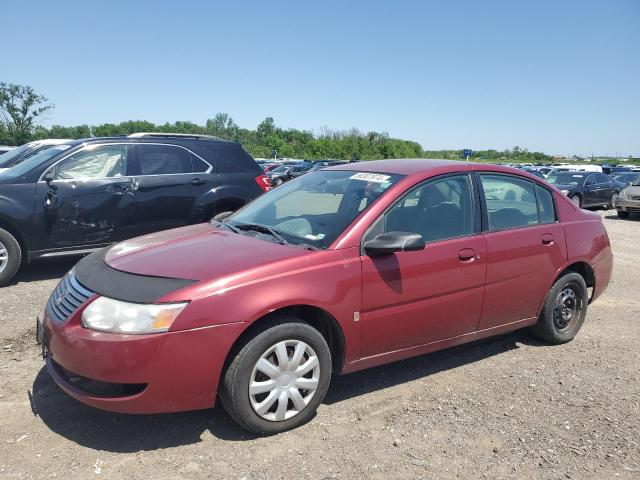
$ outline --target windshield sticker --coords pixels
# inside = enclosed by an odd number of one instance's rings
[[[325,238],[325,234],[319,233],[321,234],[312,235],[314,234],[308,234],[303,237],[306,238],[306,239],[314,241],[321,240]]]
[[[349,177],[352,180],[359,180],[368,182],[383,183],[387,183],[390,177],[389,175],[385,175],[372,173],[361,172],[356,174]]]

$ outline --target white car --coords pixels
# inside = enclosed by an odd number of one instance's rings
[[[67,139],[44,139],[30,142],[0,155],[0,172],[1,172],[16,165],[42,151],[50,148],[56,145],[62,144],[71,140]]]

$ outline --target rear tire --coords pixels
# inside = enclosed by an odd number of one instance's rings
[[[14,236],[4,229],[0,229],[0,287],[6,285],[12,280],[19,269],[22,262],[22,251],[19,243]]]
[[[249,340],[235,356],[224,373],[219,388],[218,396],[224,408],[232,419],[248,431],[261,435],[272,435],[295,428],[307,422],[314,416],[328,389],[332,367],[331,352],[322,334],[309,325],[292,316],[282,316],[271,326]]]
[[[570,198],[570,199],[574,204],[580,208],[582,208],[582,197],[579,195],[575,195],[571,197]]]
[[[582,276],[577,273],[568,273],[559,278],[554,284],[547,294],[538,322],[531,327],[532,334],[552,344],[561,344],[571,341],[581,328],[586,316],[588,301],[588,292],[586,284]]]
[[[626,211],[617,210],[617,214],[619,218],[624,219],[625,219],[629,218],[630,214],[630,212]]]
[[[608,205],[607,204],[607,209],[611,209],[615,208],[615,204],[617,199],[619,195],[619,193],[615,192],[613,193]]]

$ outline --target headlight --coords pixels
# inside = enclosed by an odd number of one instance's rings
[[[567,195],[571,192],[568,190],[561,190],[561,193],[565,195]]]
[[[174,321],[188,303],[152,304],[139,304],[120,301],[104,297],[99,297],[84,310],[82,316],[82,324],[89,329],[118,333],[133,334],[158,333],[168,331]]]

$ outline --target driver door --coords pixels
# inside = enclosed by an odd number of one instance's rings
[[[361,312],[363,347],[363,354],[367,357],[430,343],[474,331],[480,318],[484,293],[486,266],[486,241],[480,230],[477,197],[470,176],[466,174],[456,174],[428,181],[410,191],[376,221],[363,240],[367,241],[384,232],[401,231],[421,234],[427,246],[421,251],[399,252],[383,256],[371,257],[362,254],[362,308]]]
[[[41,209],[47,240],[46,249],[66,249],[78,247],[89,247],[105,245],[121,240],[120,224],[124,224],[128,209],[133,200],[132,180],[128,176],[130,147],[125,144],[106,144],[86,147],[63,160],[45,174],[45,180],[38,182],[37,208]]]

